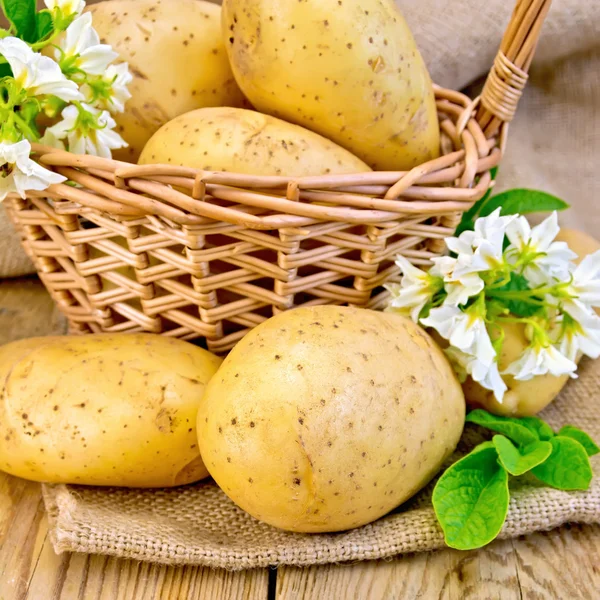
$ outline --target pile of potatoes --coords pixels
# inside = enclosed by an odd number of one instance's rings
[[[284,312],[253,329],[224,360],[183,341],[147,334],[103,334],[80,337],[42,338],[13,342],[0,349],[1,398],[0,407],[0,468],[14,475],[45,482],[148,487],[184,485],[211,475],[232,500],[258,519],[287,530],[310,532],[343,530],[373,521],[399,505],[426,484],[455,449],[464,426],[465,404],[462,389],[442,351],[421,328],[402,316],[346,307],[318,306]]]
[[[103,41],[111,45],[128,64],[134,79],[125,113],[116,117],[119,130],[130,147],[115,152],[115,158],[143,164],[161,163],[250,174],[295,176],[387,170],[406,170],[439,155],[439,127],[431,80],[408,27],[393,0],[326,0],[315,2],[292,0],[223,0],[223,6],[201,0],[108,0],[92,6],[93,22]]]

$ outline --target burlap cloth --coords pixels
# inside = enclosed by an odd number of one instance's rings
[[[43,491],[50,524],[50,533],[56,552],[73,551],[103,554],[169,564],[191,564],[232,569],[242,569],[272,565],[308,565],[389,557],[397,554],[431,550],[444,547],[443,535],[437,523],[430,501],[432,484],[405,505],[374,523],[348,532],[333,534],[294,534],[281,531],[256,520],[237,507],[212,483],[201,483],[181,488],[158,490],[138,490],[87,488],[79,486],[45,485]],[[553,528],[567,522],[600,523],[600,454],[592,459],[595,475],[590,489],[585,492],[564,492],[541,486],[533,480],[514,480],[508,517],[500,537],[506,538]],[[567,423],[579,426],[600,441],[600,361],[583,361],[579,379],[569,383],[559,398],[541,415],[556,429]],[[481,432],[469,426],[452,461],[481,439]]]

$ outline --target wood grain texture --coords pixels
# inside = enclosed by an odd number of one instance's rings
[[[266,569],[232,573],[226,571],[195,567],[171,567],[105,557],[80,554],[55,554],[48,536],[48,529],[39,484],[24,481],[0,472],[0,600],[213,600],[266,600],[268,595],[268,573]]]
[[[536,534],[517,540],[498,541],[479,551],[463,552],[449,550],[405,556],[389,561],[378,561],[339,566],[335,565],[305,568],[280,568],[277,577],[276,600],[321,600],[325,598],[343,598],[349,600],[385,600],[389,599],[458,600],[569,599],[594,600],[600,597],[600,526],[567,526],[551,532]]]

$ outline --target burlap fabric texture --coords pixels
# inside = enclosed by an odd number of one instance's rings
[[[44,485],[44,498],[49,517],[51,538],[57,552],[70,551],[105,554],[168,564],[193,564],[237,570],[272,565],[308,565],[389,557],[398,554],[444,548],[444,541],[430,502],[432,483],[407,504],[372,524],[347,532],[335,534],[296,534],[284,532],[257,521],[235,506],[214,483],[201,483],[181,488],[157,490],[108,489],[58,485]],[[542,486],[533,479],[513,481],[509,514],[500,537],[506,538],[553,528],[567,522],[600,523],[600,455],[592,459],[595,475],[591,488],[585,492],[563,492]],[[566,423],[578,425],[600,441],[600,361],[583,361],[579,379],[569,383],[559,398],[541,414],[556,430]],[[453,461],[481,439],[481,432],[468,426]]]

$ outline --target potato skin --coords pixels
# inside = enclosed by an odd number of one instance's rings
[[[439,155],[439,125],[431,80],[408,26],[392,0],[320,0],[316,3],[295,0],[223,0],[223,33],[236,81],[254,107],[261,111],[301,125],[317,132],[351,151],[375,170],[402,170],[411,168]]]
[[[138,487],[164,487],[186,484],[207,477],[207,472],[198,452],[195,426],[197,407],[205,386],[220,364],[221,359],[204,350],[179,340],[147,334],[101,334],[77,337],[46,337],[16,341],[0,348],[0,437],[0,469],[16,476],[41,482]]]
[[[178,115],[200,107],[225,105],[241,106],[246,103],[233,77],[221,34],[220,19],[221,8],[215,4],[201,0],[107,0],[88,8],[93,14],[93,25],[102,39],[118,52],[122,61],[128,62],[134,79],[128,88],[133,97],[127,102],[125,113],[115,116],[119,131],[130,147],[113,152],[114,158],[135,163],[147,140],[164,124]]]
[[[569,375],[558,377],[548,375],[538,376],[528,381],[518,381],[509,375],[502,375],[509,389],[500,403],[495,399],[492,392],[483,388],[469,377],[463,385],[464,392],[468,404],[475,408],[483,408],[495,414],[506,416],[533,416],[542,410],[552,402],[569,380]],[[499,359],[499,368],[501,372],[512,362],[518,358],[529,343],[525,335],[525,326],[518,324],[504,324],[505,339],[502,353]],[[569,229],[561,229],[556,239],[567,243],[570,248],[580,257],[574,262],[579,262],[587,255],[600,249],[600,242],[585,233]]]
[[[568,375],[557,377],[548,374],[537,376],[528,381],[517,381],[510,375],[501,375],[508,388],[501,404],[496,400],[492,391],[485,389],[468,377],[463,384],[464,393],[468,404],[473,408],[482,408],[497,415],[518,417],[527,416],[533,416],[542,410],[557,396],[569,379]],[[521,324],[509,324],[502,325],[505,336],[502,352],[498,358],[498,365],[501,372],[517,359],[529,344],[525,334],[525,326]],[[492,338],[497,337],[492,334]]]
[[[373,521],[408,499],[430,480],[456,446],[463,428],[465,405],[461,387],[443,353],[423,330],[404,317],[348,307],[319,306],[286,311],[258,326],[237,344],[207,387],[198,412],[198,433],[201,453],[212,476],[231,499],[256,518],[283,529],[302,532],[323,532],[344,530]]]
[[[246,174],[299,176],[335,173],[357,173],[371,170],[367,165],[347,151],[319,135],[300,127],[254,111],[236,108],[220,107],[199,109],[178,117],[161,128],[150,140],[144,149],[139,160],[140,164],[160,163],[186,166],[215,171],[227,171]]]

